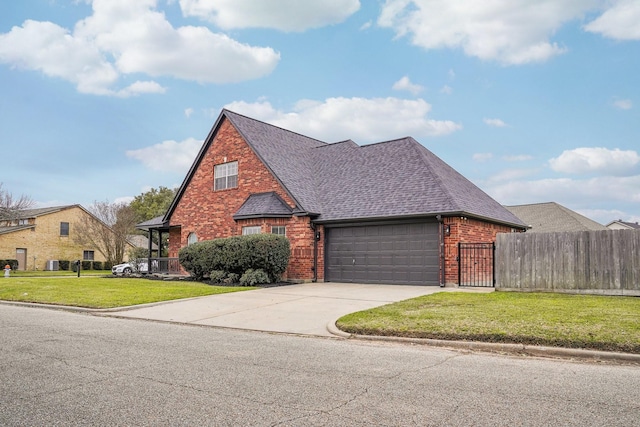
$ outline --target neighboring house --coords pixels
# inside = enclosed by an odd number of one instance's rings
[[[105,261],[104,257],[97,248],[86,246],[78,243],[75,235],[78,224],[89,216],[97,220],[92,214],[79,205],[64,206],[23,210],[15,219],[0,221],[0,259],[17,259],[19,264],[19,270],[46,270],[57,269],[55,263],[49,262],[62,260],[71,261],[77,260],[98,261]]]
[[[555,202],[540,203],[510,206],[504,206],[512,213],[523,221],[529,228],[528,232],[565,232],[606,230],[606,227],[590,219]]]
[[[522,231],[527,227],[519,219],[411,137],[362,146],[351,140],[330,144],[228,111],[222,110],[165,216],[139,225],[142,229],[169,234],[169,257],[177,257],[180,249],[194,242],[242,234],[271,233],[285,235],[291,242],[291,257],[286,276],[288,280],[437,285],[458,282],[457,264],[458,242],[492,242],[498,232]]]
[[[606,225],[607,229],[626,230],[640,230],[640,224],[637,223],[639,222],[627,222],[620,220],[615,220]]]
[[[127,240],[133,247],[137,248],[141,248],[147,250],[149,249],[149,242],[150,244],[149,238],[143,235],[128,235]],[[158,250],[158,246],[156,243],[152,243],[151,246],[152,256],[157,255]]]

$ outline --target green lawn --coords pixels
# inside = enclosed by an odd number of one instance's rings
[[[77,272],[69,271],[23,271],[13,270],[9,273],[11,277],[58,277],[62,276],[77,277]],[[110,270],[81,270],[81,276],[109,276],[112,274]]]
[[[161,301],[178,299],[254,289],[249,287],[231,287],[211,286],[198,282],[153,280],[137,278],[112,278],[93,276],[60,276],[58,277],[20,277],[0,278],[0,300],[31,302],[93,308],[110,308],[128,306]]]
[[[453,340],[465,340],[594,349],[640,353],[640,298],[540,293],[497,292],[486,294],[443,292],[400,302],[348,315],[338,320],[337,327],[347,332],[368,335],[414,337]]]

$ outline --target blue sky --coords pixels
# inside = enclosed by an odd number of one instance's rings
[[[636,0],[437,0],[324,0],[318,3],[301,0],[24,0],[0,4],[0,140],[4,151],[0,180],[13,195],[27,194],[41,206],[127,200],[153,187],[179,185],[222,107],[328,142],[352,139],[362,145],[411,135],[501,203],[509,205],[555,201],[604,224],[616,219],[640,222],[640,1]]]

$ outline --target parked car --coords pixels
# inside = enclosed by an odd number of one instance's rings
[[[137,263],[137,268],[135,263],[131,262],[124,263],[112,266],[112,274],[117,275],[128,275],[134,272],[136,272],[144,274],[148,273],[148,264],[146,260],[142,260]]]

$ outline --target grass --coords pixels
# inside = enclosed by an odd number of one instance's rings
[[[151,280],[138,278],[76,277],[59,276],[61,277],[22,277],[0,278],[0,300],[30,302],[92,308],[112,308],[156,302],[255,289],[250,287],[232,287],[210,286],[199,282]]]
[[[77,272],[69,271],[23,271],[13,270],[9,273],[11,277],[60,277],[62,276],[77,277]],[[112,274],[110,270],[81,270],[81,276],[109,276]]]
[[[497,292],[486,294],[448,292],[425,296],[347,315],[338,320],[337,327],[347,332],[368,335],[395,336],[524,344],[640,353],[640,298],[542,293],[525,293]]]

